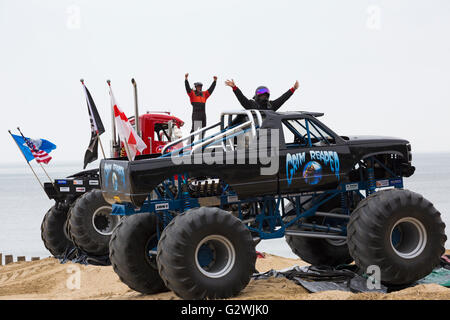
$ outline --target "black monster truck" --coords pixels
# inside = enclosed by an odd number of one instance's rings
[[[111,215],[111,205],[105,201],[100,190],[99,175],[99,168],[80,172],[63,179],[57,179],[50,183],[45,183],[44,188],[49,198],[55,200],[55,205],[50,208],[44,217],[41,226],[41,237],[46,248],[57,258],[72,258],[77,254],[81,254],[73,249],[77,248],[93,259],[109,255],[109,241],[113,230],[118,224],[120,217]]]
[[[99,183],[99,168],[80,172],[63,179],[58,179],[44,185],[45,191],[49,198],[55,200],[55,205],[50,208],[45,215],[41,227],[41,237],[46,248],[57,258],[70,259],[76,258],[79,262],[83,262],[82,258],[87,257],[87,262],[101,264],[109,264],[109,243],[112,232],[121,218],[116,215],[111,215],[111,205],[104,200]],[[128,118],[148,147],[143,150],[142,154],[158,154],[165,145],[178,137],[177,131],[184,125],[183,121],[167,112],[148,112],[139,116],[137,97],[137,87],[136,80],[131,79],[134,89],[135,115]],[[117,159],[126,155],[124,145],[117,139],[115,123],[113,119],[112,128],[111,154]],[[176,148],[180,146],[172,143],[172,147]],[[109,87],[111,81],[107,80]],[[114,120],[114,110],[112,116]]]
[[[50,183],[48,182],[44,184],[45,191],[48,197],[55,200],[55,205],[51,207],[45,215],[41,227],[41,237],[45,246],[55,257],[73,259],[76,255],[89,257],[87,261],[91,263],[108,264],[109,243],[112,232],[119,222],[121,216],[111,215],[112,206],[104,200],[100,187],[99,178],[99,168],[80,172],[63,179],[57,179]],[[144,154],[154,153],[160,155],[160,149],[175,138],[174,131],[175,126],[181,127],[184,123],[179,119],[169,114],[148,112],[140,116],[140,122],[143,133],[142,137],[148,144],[148,148],[144,150]],[[118,149],[114,147],[116,159],[126,159],[126,157],[121,158]],[[130,121],[134,123],[134,117]]]
[[[418,194],[403,188],[403,177],[411,176],[415,169],[411,164],[411,148],[408,141],[396,138],[339,136],[317,119],[324,114],[308,112],[280,112],[249,110],[222,114],[221,121],[175,142],[189,141],[198,134],[217,130],[175,152],[166,153],[166,147],[161,156],[150,155],[135,161],[102,160],[100,168],[101,188],[106,201],[112,204],[113,214],[126,215],[114,231],[110,243],[110,261],[121,280],[131,288],[143,293],[153,293],[169,289],[184,299],[225,298],[238,294],[248,283],[253,272],[256,258],[255,246],[260,240],[285,237],[293,252],[312,265],[336,265],[354,262],[365,273],[369,266],[376,265],[381,269],[381,282],[387,285],[402,285],[411,283],[429,274],[439,262],[446,238],[440,214],[430,202]],[[235,125],[233,121],[237,115],[245,116],[245,121]]]

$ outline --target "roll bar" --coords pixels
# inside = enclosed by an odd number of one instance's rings
[[[242,129],[250,129],[253,137],[256,137],[256,128],[262,126],[262,120],[261,111],[254,109],[249,110],[245,110],[222,112],[220,118],[220,122],[214,124],[197,130],[186,136],[172,142],[164,146],[162,150],[162,155],[171,147],[179,143],[190,139],[201,133],[216,127],[220,126],[221,132],[213,134],[192,145],[191,154],[202,148],[215,142],[221,141],[223,150],[226,151],[226,142],[233,137],[230,137]],[[225,116],[232,116],[234,115],[245,115],[248,117],[248,121],[231,128],[225,128]],[[234,145],[230,143],[232,150],[234,150]],[[256,117],[256,123],[254,122]]]
[[[221,122],[218,122],[214,124],[197,130],[191,133],[187,136],[176,140],[164,146],[161,153],[164,154],[167,149],[179,143],[189,139],[190,138],[203,132],[218,126],[221,125]]]

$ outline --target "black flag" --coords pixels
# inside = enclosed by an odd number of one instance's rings
[[[84,159],[84,165],[83,169],[85,169],[88,163],[95,161],[98,157],[98,139],[101,134],[105,132],[105,130],[102,122],[94,102],[90,93],[86,87],[83,81],[81,81],[85,90],[86,98],[87,105],[90,118],[91,130],[91,137],[88,149],[86,151]]]

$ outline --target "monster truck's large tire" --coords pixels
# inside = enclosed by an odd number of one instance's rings
[[[352,263],[353,259],[350,254],[346,241],[305,237],[285,235],[285,238],[292,251],[303,260],[313,265],[320,265],[335,266]],[[321,211],[337,213],[341,212],[339,207],[341,202],[337,199],[336,199],[322,205],[318,210]],[[318,216],[314,216],[304,219],[304,222],[322,224],[326,218]],[[342,219],[338,222],[346,223],[348,220]],[[297,229],[299,228],[295,225],[288,229]],[[337,219],[333,219],[335,223]]]
[[[444,230],[445,225],[440,218],[440,214],[429,201],[418,194],[407,190],[391,189],[372,194],[359,204],[352,214],[348,227],[348,244],[350,252],[357,265],[364,271],[371,265],[377,265],[381,272],[381,282],[387,285],[403,285],[412,283],[428,275],[439,262],[440,257],[445,252],[444,245],[446,238]]]
[[[202,207],[189,210],[173,219],[164,230],[158,245],[157,261],[160,274],[168,288],[183,299],[203,299],[226,298],[237,295],[248,283],[255,269],[256,255],[255,249],[251,234],[238,218],[219,208],[207,207]]]
[[[41,237],[43,241],[44,245],[50,252],[53,256],[58,258],[60,257],[69,250],[75,246],[70,239],[66,235],[64,231],[66,221],[67,217],[67,207],[56,205],[50,208],[45,215],[41,225]]]
[[[157,217],[152,213],[142,213],[130,216],[122,220],[116,228],[111,238],[110,245],[110,258],[114,271],[118,274],[119,278],[133,290],[146,294],[152,294],[168,290],[159,274],[156,261],[156,253],[149,253],[154,250],[158,243],[157,234]]]
[[[77,246],[90,255],[101,256],[109,254],[109,242],[113,231],[120,221],[120,216],[111,215],[112,206],[103,199],[102,191],[98,189],[94,189],[84,194],[76,200],[70,212],[68,224],[68,230],[73,241]]]

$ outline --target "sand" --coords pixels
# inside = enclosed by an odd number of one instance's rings
[[[156,300],[160,299],[169,300],[178,298],[174,293],[168,292],[152,295],[142,295],[130,289],[121,282],[111,267],[87,266],[71,263],[61,264],[55,258],[47,258],[39,261],[27,262],[18,262],[4,266],[0,266],[0,299],[137,299]],[[235,299],[249,300],[256,299],[270,300],[268,299],[283,300],[291,299],[298,300],[355,300],[425,300],[441,299],[450,300],[450,289],[434,284],[419,285],[396,292],[387,294],[377,293],[364,293],[356,294],[339,291],[326,291],[312,294],[302,287],[284,278],[272,278],[264,280],[252,280],[249,284]],[[256,269],[261,273],[272,269],[280,270],[295,265],[303,266],[308,264],[299,259],[292,259],[265,254],[265,258],[257,259]]]

